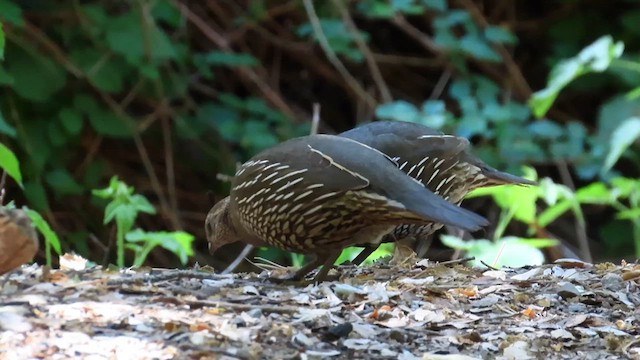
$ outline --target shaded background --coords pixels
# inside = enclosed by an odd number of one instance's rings
[[[99,263],[114,261],[113,228],[102,224],[104,201],[91,196],[91,190],[105,187],[114,173],[152,201],[159,214],[140,216],[137,225],[148,230],[184,230],[197,236],[195,261],[220,265],[234,257],[237,248],[230,248],[213,261],[206,252],[203,224],[208,209],[228,192],[227,183],[218,179],[216,174],[232,174],[237,163],[282,140],[308,133],[313,103],[321,104],[321,133],[336,133],[375,119],[415,121],[472,139],[478,155],[495,167],[520,174],[523,163],[534,166],[540,176],[547,176],[574,189],[617,176],[637,177],[638,155],[633,145],[611,171],[602,171],[605,157],[612,147],[611,131],[624,121],[640,114],[638,98],[628,94],[640,86],[638,52],[640,12],[634,1],[540,1],[403,0],[321,1],[212,0],[196,1],[106,1],[0,0],[0,16],[6,37],[5,60],[0,63],[0,130],[2,141],[17,153],[25,179],[25,190],[8,183],[8,198],[40,211],[62,238],[63,246]],[[551,68],[606,34],[625,43],[625,54],[605,72],[583,76],[564,89],[545,117],[536,119],[527,103],[535,91],[545,87]],[[597,260],[634,257],[633,231],[639,214],[617,220],[615,207],[588,205],[583,208],[587,221],[586,236]],[[577,249],[575,221],[569,214],[551,224],[543,233],[561,239],[568,248]],[[466,202],[466,206],[495,220],[499,210],[487,197]],[[176,258],[164,250],[153,251],[148,263],[155,266],[179,266]],[[526,226],[514,223],[508,233],[525,236]],[[286,257],[271,253],[272,258],[287,261]]]

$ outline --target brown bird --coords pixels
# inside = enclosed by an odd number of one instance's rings
[[[0,275],[11,271],[20,266],[33,260],[33,258],[38,251],[39,245],[36,232],[31,223],[30,219],[24,211],[20,209],[9,209],[1,206],[0,211]]]
[[[211,208],[205,224],[210,251],[214,252],[225,244],[240,241],[257,246],[269,245],[288,251],[314,255],[315,259],[294,274],[293,279],[300,279],[319,265],[324,265],[314,280],[322,281],[343,249],[354,244],[377,243],[399,224],[416,224],[441,223],[468,230],[476,230],[487,224],[487,220],[482,217],[448,202],[429,191],[421,184],[399,170],[397,164],[384,154],[370,147],[346,138],[328,135],[314,135],[290,140],[260,153],[242,165],[233,179],[230,195]],[[452,137],[434,140],[444,146]]]
[[[500,171],[488,165],[472,154],[469,141],[465,138],[448,135],[425,126],[413,123],[396,121],[379,121],[367,124],[342,133],[340,135],[370,146],[386,154],[399,164],[399,168],[410,176],[418,180],[437,195],[448,201],[459,205],[467,194],[476,188],[510,184],[531,185],[536,184],[529,180]],[[404,224],[397,227],[382,242],[401,241],[412,247],[420,257],[424,257],[431,243],[431,235],[443,226],[443,223],[431,223],[426,225],[416,224]],[[378,244],[367,244],[365,248],[354,260],[353,264],[360,264],[377,248]]]

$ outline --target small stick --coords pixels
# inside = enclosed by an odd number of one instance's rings
[[[253,250],[254,246],[249,244],[244,247],[244,249],[239,254],[234,261],[225,268],[221,273],[222,274],[228,274],[234,272],[235,270],[239,265],[248,255],[252,250]]]

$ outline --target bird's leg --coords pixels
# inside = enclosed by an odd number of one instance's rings
[[[333,266],[336,260],[340,255],[342,250],[340,250],[323,257],[324,261],[322,267],[318,272],[314,278],[314,282],[317,283],[321,282],[325,280],[328,273]]]
[[[414,245],[414,250],[419,258],[425,258],[428,251],[433,241],[433,234],[429,235],[418,236]]]
[[[303,280],[305,276],[314,269],[316,268],[324,262],[324,257],[321,258],[316,255],[312,255],[313,259],[308,263],[293,273],[291,273],[281,278],[271,277],[269,279],[270,281],[278,283],[289,282],[295,282]]]
[[[357,256],[357,257],[350,262],[352,264],[357,266],[363,263],[377,248],[377,247],[372,245],[368,245],[363,248],[363,249]]]

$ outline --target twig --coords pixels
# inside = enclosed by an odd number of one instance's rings
[[[205,279],[214,280],[229,279],[231,276],[192,270],[172,270],[168,271],[153,274],[151,273],[137,274],[130,277],[123,277],[115,279],[111,279],[107,281],[107,286],[115,286],[142,283],[152,283],[181,278]]]
[[[492,270],[494,270],[498,271],[499,269],[487,264],[487,263],[482,260],[480,260],[481,263],[488,268]]]
[[[373,79],[377,86],[383,101],[384,102],[391,102],[393,99],[390,91],[383,77],[371,50],[363,40],[357,27],[344,4],[341,0],[333,0],[334,5],[337,7],[341,14],[344,22],[349,30],[353,33],[356,44],[364,56],[370,71]]]
[[[280,94],[272,90],[267,83],[263,79],[263,77],[258,75],[253,69],[246,67],[237,67],[236,69],[240,76],[249,80],[256,85],[265,98],[281,111],[291,118],[295,118],[295,114],[291,108],[281,96]],[[186,4],[173,0],[172,2],[193,25],[202,32],[202,34],[220,48],[228,52],[233,52],[233,50],[224,36],[220,35],[199,16],[192,11]]]
[[[493,44],[502,57],[508,72],[518,92],[521,99],[529,99],[532,93],[530,86],[509,52],[502,44]],[[482,12],[474,2],[470,0],[458,0],[471,14],[480,25],[486,27],[490,25]]]
[[[313,5],[312,0],[302,0],[312,26],[315,36],[326,55],[328,59],[345,80],[349,86],[360,98],[364,100],[369,107],[374,108],[377,106],[377,102],[367,93],[353,76],[349,72],[337,56],[329,44],[327,39],[323,31]]]
[[[446,85],[451,77],[452,73],[452,71],[451,70],[447,68],[441,75],[438,80],[429,98],[429,100],[434,100],[439,98],[443,92]]]
[[[470,261],[475,260],[475,257],[473,256],[469,256],[471,257],[466,257],[457,259],[440,262],[435,265],[451,265],[463,263]]]
[[[318,131],[320,120],[320,104],[318,103],[314,103],[313,106],[313,113],[310,132],[310,135],[315,135],[319,132]]]
[[[427,35],[416,28],[412,25],[401,15],[398,15],[394,17],[392,22],[399,28],[405,32],[405,33],[419,42],[426,49],[431,52],[435,54],[440,55],[444,53],[444,49],[438,45]]]
[[[592,257],[589,246],[587,233],[586,232],[586,226],[581,218],[576,217],[576,220],[574,224],[579,247],[580,249],[581,255],[586,262],[593,262]],[[573,181],[566,161],[562,160],[556,161],[556,165],[558,169],[563,183],[567,186],[572,190],[575,191],[575,185]]]
[[[7,174],[5,170],[3,168],[2,174],[0,178],[0,205],[4,205],[5,190],[6,176]]]
[[[169,201],[170,206],[173,213],[176,214],[175,219],[178,226],[176,230],[182,230],[183,228],[180,219],[177,215],[179,213],[176,189],[173,146],[171,132],[172,127],[170,125],[168,117],[166,115],[162,115],[160,121],[162,129],[163,139],[164,140],[166,177]]]
[[[234,261],[225,268],[221,273],[222,274],[229,274],[235,271],[235,270],[243,260],[247,257],[249,253],[253,250],[254,246],[250,244],[249,244],[244,247],[244,248],[239,254]]]
[[[282,305],[284,306],[269,305],[247,304],[243,304],[220,301],[194,300],[184,300],[183,298],[182,302],[189,305],[202,306],[218,308],[229,308],[234,310],[238,310],[245,311],[258,309],[264,312],[271,313],[295,313],[299,311],[299,307],[290,306]]]

